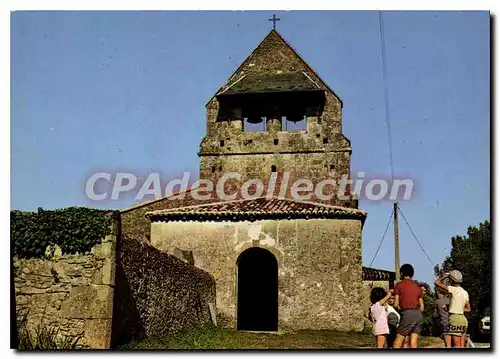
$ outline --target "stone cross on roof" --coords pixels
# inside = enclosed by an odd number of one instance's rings
[[[273,14],[273,17],[269,19],[268,20],[268,21],[272,21],[273,23],[273,29],[276,29],[276,22],[281,20],[278,17],[277,19],[275,14]]]

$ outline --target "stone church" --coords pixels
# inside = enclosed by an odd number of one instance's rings
[[[216,311],[226,325],[243,330],[266,331],[293,329],[318,329],[363,330],[363,324],[362,229],[367,214],[359,209],[355,198],[341,199],[336,196],[327,199],[315,197],[306,201],[296,200],[288,189],[283,197],[273,193],[246,199],[198,201],[188,195],[181,199],[159,198],[121,211],[123,234],[143,239],[162,251],[183,256],[187,261],[211,274],[216,280]],[[289,174],[289,184],[298,179],[309,179],[315,186],[327,180],[330,193],[338,193],[337,181],[344,175],[350,176],[351,143],[342,133],[342,102],[336,94],[284,39],[274,28],[207,103],[206,134],[200,145],[200,178],[215,181],[228,172],[238,172],[242,177],[230,183],[235,189],[248,179],[260,178],[267,184],[274,173],[282,182],[284,172]]]

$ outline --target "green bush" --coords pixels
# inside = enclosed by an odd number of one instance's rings
[[[44,210],[40,207],[37,212],[27,212],[15,210],[11,211],[11,237],[14,255],[23,258],[42,257],[48,245],[58,245],[64,253],[71,254],[88,252],[92,247],[100,242],[110,232],[111,218],[111,211],[78,207],[70,207],[65,209],[51,210]]]

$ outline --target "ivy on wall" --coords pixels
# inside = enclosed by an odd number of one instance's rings
[[[90,251],[93,246],[101,242],[103,238],[111,232],[111,216],[114,211],[94,209],[82,207],[70,207],[56,210],[44,210],[39,207],[37,212],[28,212],[16,210],[11,211],[11,237],[14,255],[21,258],[43,257],[48,246],[58,245],[64,254],[84,253]]]

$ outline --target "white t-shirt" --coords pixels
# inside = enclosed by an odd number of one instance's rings
[[[469,297],[467,291],[461,287],[448,286],[448,290],[451,295],[449,309],[449,313],[458,314],[464,314],[464,308],[465,304],[469,301]]]
[[[387,307],[387,309],[388,315],[393,314],[397,317],[397,321],[399,325],[400,318],[400,315],[392,306],[388,304]]]

